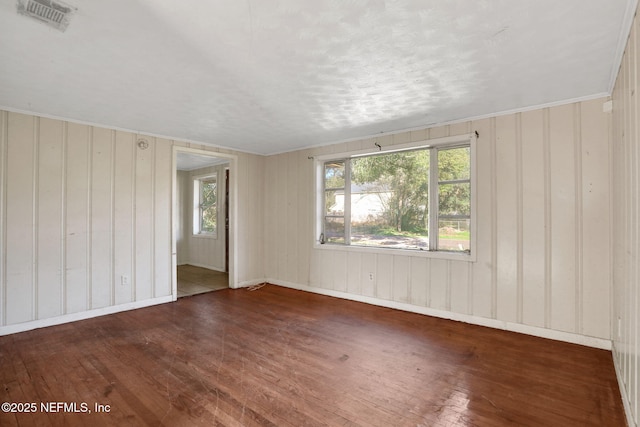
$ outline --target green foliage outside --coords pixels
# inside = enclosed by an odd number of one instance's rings
[[[445,181],[464,180],[469,179],[470,175],[470,150],[468,147],[443,150],[438,151],[438,160],[439,182]],[[439,185],[439,215],[470,215],[470,183],[452,183]]]
[[[217,183],[214,181],[203,181],[201,190],[202,192],[201,201],[201,205],[200,207],[202,212],[201,219],[202,217],[201,230],[203,232],[212,233],[216,231],[217,217]]]
[[[380,192],[385,192],[390,195],[382,200],[384,211],[382,225],[393,228],[396,232],[409,231],[415,232],[426,230],[428,226],[428,206],[429,202],[428,191],[429,163],[429,152],[425,150],[394,153],[385,155],[364,157],[352,160],[352,182],[357,185],[369,186]]]
[[[369,188],[389,195],[382,200],[384,211],[383,217],[372,223],[368,223],[369,231],[373,232],[372,226],[376,229],[374,234],[387,235],[392,231],[412,235],[427,235],[428,226],[430,152],[427,149],[376,156],[363,157],[352,160],[352,182],[357,185]],[[438,151],[438,159],[439,181],[469,180],[470,171],[469,148],[456,148]],[[440,215],[470,215],[470,183],[442,183],[439,188],[439,203]]]

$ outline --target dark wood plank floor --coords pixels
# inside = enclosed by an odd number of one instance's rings
[[[173,303],[7,336],[0,338],[0,402],[37,403],[38,412],[26,414],[0,413],[0,426],[30,425],[303,426],[625,426],[624,414],[610,352],[352,302],[268,285],[254,291],[229,289],[182,299]],[[43,402],[75,402],[80,411],[84,402],[92,413],[44,413],[39,406]],[[109,412],[95,413],[95,404],[109,405]]]

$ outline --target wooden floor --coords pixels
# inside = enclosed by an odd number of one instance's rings
[[[190,265],[181,265],[177,267],[177,294],[178,298],[209,292],[222,289],[228,288],[228,273],[216,271]]]
[[[228,289],[181,299],[176,302],[8,336],[0,337],[0,402],[37,403],[37,413],[0,413],[0,426],[22,425],[283,426],[625,426],[624,414],[610,352],[454,322],[267,285],[255,291]],[[39,406],[43,402],[75,402],[79,411],[85,407],[93,413],[44,413]],[[109,412],[95,413],[95,404],[109,405]]]

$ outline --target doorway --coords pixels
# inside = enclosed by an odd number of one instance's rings
[[[234,221],[235,209],[235,184],[233,178],[236,162],[236,156],[183,147],[174,147],[173,166],[173,186],[172,275],[173,299],[235,286],[235,257],[233,253],[235,237]]]

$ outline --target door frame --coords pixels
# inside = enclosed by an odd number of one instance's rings
[[[228,275],[230,288],[238,288],[238,270],[237,243],[238,232],[236,224],[237,220],[237,182],[236,175],[238,158],[236,155],[186,147],[178,146],[174,146],[172,158],[172,186],[171,209],[171,262],[172,300],[177,301],[177,242],[176,238],[178,227],[176,204],[178,202],[177,197],[177,159],[178,153],[186,153],[210,157],[229,159],[228,169],[231,180],[231,185],[229,189],[229,232],[228,245],[229,267]]]

